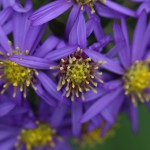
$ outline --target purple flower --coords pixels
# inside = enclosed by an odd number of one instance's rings
[[[22,92],[24,97],[26,97],[28,88],[30,86],[35,90],[37,94],[41,96],[44,99],[51,105],[55,105],[56,103],[53,98],[52,100],[49,95],[44,89],[41,85],[42,79],[38,77],[37,79],[37,77],[40,72],[40,71],[44,73],[45,70],[49,70],[49,67],[55,64],[51,64],[50,61],[45,58],[45,55],[50,51],[57,46],[58,41],[60,40],[53,36],[50,36],[41,46],[41,39],[45,29],[45,25],[36,27],[33,27],[30,22],[27,18],[31,14],[31,10],[26,13],[23,13],[13,12],[11,24],[13,35],[13,43],[8,39],[7,35],[3,29],[4,28],[0,27],[0,50],[1,48],[0,57],[0,65],[1,69],[0,71],[0,75],[1,81],[0,79],[1,94],[5,93],[5,90],[9,92],[10,87],[14,87],[13,97],[16,97],[17,93]],[[58,98],[61,97],[57,91],[53,90],[51,92],[53,96]],[[48,43],[49,47],[46,47]]]
[[[0,121],[0,125],[1,129],[0,130],[1,134],[0,143],[0,147],[1,149],[10,150],[18,149],[22,150],[27,149],[27,150],[34,149],[40,149],[65,150],[63,149],[71,150],[71,148],[67,142],[66,141],[66,137],[63,137],[63,135],[61,131],[63,131],[63,127],[65,130],[65,126],[63,126],[63,122],[61,128],[57,129],[51,127],[51,124],[49,118],[50,118],[50,114],[46,114],[45,109],[49,105],[45,104],[40,106],[39,110],[35,110],[38,111],[40,115],[35,117],[31,111],[29,106],[26,102],[26,106],[17,106],[9,113],[4,117],[1,117]],[[45,113],[40,113],[40,111],[45,112]],[[47,117],[47,119],[42,120],[44,119],[43,118]]]
[[[137,14],[140,15],[140,14],[144,9],[146,12],[150,12],[150,0],[132,0],[130,1],[137,2],[141,2],[142,4],[141,3],[137,11]]]
[[[50,3],[40,8],[34,13],[33,14],[30,18],[33,22],[34,25],[39,25],[49,21],[55,18],[63,13],[72,7],[72,9],[69,18],[68,24],[75,22],[76,19],[80,10],[86,11],[90,11],[91,14],[97,12],[99,15],[111,18],[119,18],[123,15],[128,15],[134,17],[135,17],[135,15],[134,11],[131,10],[114,2],[110,0],[99,0],[101,1],[94,0],[86,1],[88,0],[81,1],[83,0],[55,0],[54,2],[50,2]]]
[[[103,88],[103,79],[105,79],[105,75],[102,75],[100,69],[105,69],[110,70],[119,74],[123,74],[123,70],[120,66],[116,60],[115,62],[112,58],[108,58],[106,54],[101,54],[102,48],[111,38],[105,38],[109,37],[103,33],[101,39],[100,36],[96,36],[97,42],[90,46],[88,46],[87,41],[87,35],[86,24],[82,14],[78,16],[78,17],[68,37],[68,41],[60,42],[56,49],[48,53],[46,57],[47,59],[52,60],[55,65],[51,67],[52,73],[48,76],[41,74],[38,75],[38,77],[42,77],[43,81],[42,84],[51,96],[50,89],[53,90],[57,89],[61,95],[60,102],[64,103],[59,105],[68,105],[63,107],[65,112],[68,108],[65,107],[69,106],[69,111],[71,107],[72,121],[72,131],[75,136],[79,136],[81,131],[80,119],[83,113],[85,103],[96,100],[106,92]],[[95,31],[99,31],[99,26],[95,26]],[[51,83],[52,78],[55,82],[55,87]],[[97,57],[90,57],[96,53],[98,53]],[[54,76],[51,75],[54,74]]]
[[[146,13],[144,10],[140,15],[134,32],[132,44],[129,43],[126,23],[124,18],[122,18],[122,24],[121,28],[116,22],[114,25],[114,37],[116,45],[115,46],[116,49],[114,55],[118,54],[121,64],[120,64],[124,70],[119,76],[114,77],[114,79],[104,85],[110,89],[110,90],[93,104],[83,116],[81,121],[82,123],[87,121],[96,115],[100,113],[104,114],[108,119],[108,123],[112,124],[114,123],[110,121],[115,119],[117,116],[119,111],[123,108],[127,111],[131,120],[133,129],[136,132],[138,129],[138,125],[137,104],[140,102],[147,104],[149,100],[149,96],[150,70],[150,59],[149,61],[150,52],[147,48],[150,38],[150,25],[147,26],[146,21]],[[96,52],[90,57],[93,58],[98,57]]]

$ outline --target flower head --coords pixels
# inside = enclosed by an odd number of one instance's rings
[[[45,113],[43,113],[43,109],[46,109],[41,104],[42,108],[39,108],[38,112],[39,112],[40,115],[36,116],[33,114],[28,104],[27,103],[26,107],[19,105],[18,105],[9,113],[3,117],[1,117],[1,119],[0,124],[2,128],[1,128],[0,132],[6,133],[9,132],[9,134],[4,134],[3,138],[1,138],[0,143],[0,148],[3,149],[7,147],[7,149],[14,150],[20,150],[27,149],[25,150],[40,149],[56,149],[54,150],[60,149],[64,149],[71,150],[70,146],[66,143],[66,140],[63,134],[61,134],[61,129],[63,132],[63,126],[64,124],[61,125],[61,127],[56,129],[51,126],[49,120],[49,111]],[[43,105],[47,107],[47,104],[43,103],[45,104]],[[43,121],[41,119],[45,118]],[[40,113],[41,109],[42,113]],[[42,112],[44,115],[43,117]]]
[[[72,20],[74,24],[80,10],[86,11],[90,18],[89,10],[91,14],[92,14],[96,12],[100,15],[111,18],[119,18],[123,15],[127,15],[135,17],[135,12],[131,10],[116,3],[109,0],[69,0],[71,1],[65,0],[57,0],[55,1],[50,3],[40,8],[34,13],[33,14],[30,18],[33,22],[34,25],[39,25],[49,21],[55,18],[63,13],[73,6],[72,10],[70,14],[68,24],[72,24]],[[56,11],[53,11],[54,10]]]
[[[117,117],[117,114],[122,110],[120,109],[125,107],[126,111],[128,111],[129,115],[131,119],[132,125],[134,131],[137,132],[138,128],[137,106],[139,102],[148,102],[149,100],[150,76],[149,53],[148,45],[150,37],[149,34],[150,30],[150,26],[146,24],[146,15],[147,15],[145,11],[142,11],[138,20],[135,30],[133,38],[132,44],[129,44],[128,34],[126,29],[127,29],[125,20],[126,19],[122,18],[122,29],[116,22],[114,25],[114,33],[115,37],[116,47],[117,48],[114,53],[115,56],[118,55],[122,66],[124,70],[120,75],[122,76],[114,76],[114,80],[110,81],[104,85],[109,88],[109,89],[108,93],[100,98],[92,107],[83,115],[82,122],[85,122],[94,116],[99,113],[101,113],[105,114],[105,115],[108,120],[108,122],[111,122],[111,117],[113,118]]]

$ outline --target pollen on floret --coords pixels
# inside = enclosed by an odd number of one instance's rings
[[[81,6],[81,9],[84,9],[84,6],[86,6],[90,7],[91,11],[91,13],[95,13],[94,4],[94,2],[100,2],[105,3],[106,0],[75,0],[76,3]]]
[[[50,69],[56,69],[58,70],[59,80],[57,88],[58,92],[59,91],[63,88],[65,89],[66,93],[66,97],[70,97],[73,102],[75,97],[77,97],[78,99],[80,96],[83,101],[84,99],[84,93],[89,91],[91,90],[95,93],[97,93],[96,87],[98,86],[98,82],[103,83],[103,81],[101,78],[102,72],[99,71],[99,67],[105,62],[101,61],[95,62],[90,58],[84,55],[82,49],[78,48],[75,53],[74,53],[67,57],[62,59],[61,60],[58,66],[51,67]]]
[[[87,124],[86,124],[83,126],[81,138],[75,141],[77,142],[83,147],[93,147],[97,145],[98,144],[102,144],[109,138],[113,137],[115,134],[115,126],[117,125],[114,126],[109,130],[107,132],[104,136],[101,136],[101,133],[103,129],[104,125],[103,123],[102,126],[98,128],[96,128],[90,131],[87,131]]]
[[[16,148],[20,149],[19,148],[23,145],[21,144],[25,145],[27,150],[33,150],[33,149],[38,147],[39,148],[43,148],[47,147],[52,148],[55,146],[56,139],[59,140],[60,140],[60,137],[56,135],[56,131],[50,127],[50,125],[46,123],[43,123],[37,122],[37,127],[32,129],[22,129],[20,136],[19,134],[18,142],[16,144]]]
[[[125,93],[126,95],[130,95],[133,103],[136,105],[137,105],[138,100],[143,103],[143,102],[148,101],[150,100],[150,96],[148,94],[147,89],[150,88],[150,61],[148,60],[144,61],[136,61],[136,63],[131,66],[128,71],[124,74],[123,78],[124,84]]]
[[[17,92],[17,88],[19,88],[21,93],[22,91],[23,93],[23,95],[26,99],[27,93],[27,87],[31,86],[30,85],[36,90],[36,87],[34,85],[34,77],[33,79],[34,73],[37,74],[37,71],[34,69],[33,69],[26,67],[20,65],[13,61],[9,60],[9,57],[13,55],[28,55],[29,51],[27,50],[23,52],[20,52],[20,48],[18,47],[17,46],[14,50],[13,47],[12,48],[12,52],[10,53],[5,54],[2,52],[0,52],[0,55],[4,57],[4,59],[1,59],[0,62],[0,81],[4,82],[2,91],[1,92],[2,95],[10,86],[13,86],[14,88],[13,97],[15,97]],[[12,43],[10,42],[8,43],[12,46]],[[21,62],[21,59],[20,60]]]

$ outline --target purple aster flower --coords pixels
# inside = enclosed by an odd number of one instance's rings
[[[135,12],[121,5],[110,0],[99,0],[101,1],[95,0],[55,0],[54,2],[50,2],[50,3],[40,8],[34,13],[33,14],[30,18],[33,22],[34,25],[39,25],[49,21],[55,18],[63,13],[72,7],[72,9],[69,18],[69,23],[75,22],[76,17],[78,16],[78,12],[81,10],[85,11],[89,11],[92,13],[93,13],[97,12],[99,15],[111,18],[117,18],[123,15],[128,15],[134,17],[135,17]]]
[[[124,18],[122,18],[122,24],[121,28],[116,22],[114,25],[114,37],[116,45],[115,47],[116,49],[114,55],[118,54],[121,64],[120,64],[124,70],[120,75],[113,78],[115,79],[105,84],[110,90],[93,104],[83,116],[81,120],[82,123],[87,121],[99,113],[107,114],[108,119],[107,119],[110,124],[113,123],[111,120],[115,119],[121,108],[125,108],[128,113],[132,123],[133,130],[136,132],[138,129],[138,127],[137,104],[140,102],[148,104],[150,95],[149,91],[150,83],[150,59],[149,61],[150,52],[147,46],[149,42],[150,38],[150,23],[147,27],[146,13],[144,10],[140,15],[134,32],[132,44],[129,43],[126,23]],[[99,54],[96,52],[94,52],[89,56],[94,59],[99,58]]]
[[[150,12],[150,0],[132,0],[130,1],[137,2],[141,2],[142,4],[141,3],[139,7],[137,11],[138,16],[144,9],[146,12]]]
[[[105,79],[105,75],[102,75],[100,69],[105,69],[110,70],[119,74],[123,74],[123,69],[119,66],[118,62],[109,57],[105,54],[101,54],[102,48],[108,41],[107,36],[103,35],[102,37],[106,39],[106,41],[100,40],[100,36],[97,36],[97,42],[90,46],[88,46],[87,41],[87,30],[85,21],[83,15],[79,15],[69,35],[68,41],[61,42],[56,49],[52,51],[47,54],[46,58],[53,61],[57,65],[49,67],[53,72],[48,76],[42,74],[44,73],[39,73],[38,77],[43,79],[42,85],[47,91],[51,96],[50,89],[54,90],[56,88],[62,96],[61,97],[61,102],[65,105],[63,110],[67,110],[69,105],[69,111],[71,107],[72,121],[72,128],[74,136],[79,136],[81,129],[80,119],[83,113],[85,103],[96,100],[106,92],[103,88],[103,79]],[[99,57],[95,59],[91,59],[90,55],[92,55],[97,50]],[[50,84],[49,80],[54,79],[55,84]],[[95,31],[99,31],[99,26],[95,26]],[[104,64],[105,60],[107,62]],[[54,74],[55,76],[51,75]],[[63,113],[58,113],[61,114]]]
[[[13,25],[12,29],[13,35],[13,43],[8,39],[7,35],[4,30],[0,26],[0,50],[1,48],[0,57],[0,65],[1,69],[0,71],[0,75],[1,81],[0,79],[1,94],[5,93],[5,91],[9,91],[10,87],[14,87],[13,97],[14,97],[18,94],[16,93],[22,92],[24,97],[26,97],[28,88],[30,86],[44,99],[51,105],[55,105],[55,104],[54,100],[50,98],[49,94],[46,93],[44,89],[40,84],[42,80],[41,78],[36,78],[37,75],[38,77],[38,71],[43,70],[48,70],[51,65],[50,61],[44,58],[47,52],[51,50],[56,47],[59,41],[60,40],[53,36],[49,37],[41,46],[41,38],[45,29],[45,25],[36,27],[33,27],[30,22],[27,18],[31,13],[31,11],[26,12],[28,13],[23,13],[13,12],[12,21],[12,25]],[[58,98],[61,97],[57,91],[53,90],[51,92],[53,96]],[[48,43],[49,47],[46,47]],[[51,44],[49,42],[50,40]]]
[[[63,149],[71,150],[71,148],[67,142],[66,141],[66,137],[63,137],[63,133],[62,135],[63,127],[65,130],[64,123],[62,123],[62,128],[56,129],[52,128],[50,122],[49,117],[50,119],[50,114],[46,114],[45,112],[45,108],[49,105],[45,104],[38,107],[42,107],[43,108],[39,108],[39,115],[35,117],[31,111],[29,106],[28,103],[25,107],[21,106],[18,106],[14,109],[8,114],[4,117],[1,117],[0,122],[0,128],[1,126],[0,133],[1,131],[0,138],[0,147],[1,149],[10,150],[22,150],[26,149],[28,150],[35,149],[39,150],[40,149],[65,150]],[[44,112],[45,113],[40,113],[40,111]],[[44,118],[47,117],[47,119]]]

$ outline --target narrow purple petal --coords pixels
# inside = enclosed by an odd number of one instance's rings
[[[66,37],[68,37],[73,26],[74,25],[77,18],[79,14],[79,12],[81,8],[79,5],[73,5],[73,7],[70,13],[66,26]]]
[[[102,61],[107,62],[105,64],[100,67],[102,67],[108,70],[118,74],[123,74],[124,72],[124,71],[120,64],[115,60],[111,59],[107,57],[103,54],[101,54],[95,51],[87,50],[85,51],[84,51],[91,59],[92,57],[92,60],[96,62],[97,61]]]
[[[15,103],[11,102],[3,102],[5,103],[1,103],[0,106],[0,117],[4,116],[5,115],[11,111],[15,106]]]
[[[55,64],[52,64],[49,60],[42,58],[31,56],[13,56],[9,58],[10,60],[16,62],[16,63],[26,67],[38,69],[45,69],[49,70],[50,66],[52,66]]]
[[[132,10],[128,8],[118,4],[109,0],[106,0],[106,2],[102,3],[107,6],[115,11],[116,11],[123,14],[134,17],[136,17],[136,13]]]
[[[140,60],[143,56],[144,52],[143,45],[141,43],[145,42],[143,41],[144,39],[146,29],[147,15],[145,11],[143,11],[140,16],[136,26],[133,38],[132,51],[132,62],[133,64],[136,60]]]
[[[34,56],[38,56],[43,57],[48,54],[48,52],[52,51],[57,45],[60,41],[61,40],[56,37],[52,35],[49,37],[48,38],[36,51],[34,55]]]
[[[9,38],[8,40],[7,36],[1,26],[0,27],[0,44],[2,47],[4,51],[4,53],[9,53],[11,50],[9,43]]]
[[[139,132],[138,131],[138,110],[136,106],[134,106],[134,105],[131,101],[130,103],[129,112],[129,116],[132,124],[132,128],[135,133]]]
[[[28,29],[29,29],[30,23],[28,19],[27,19],[29,15],[29,13],[22,14],[20,13],[14,13],[13,18],[13,29],[14,43],[14,47],[19,47],[21,51],[25,51],[24,47],[23,49],[24,46],[27,33]]]
[[[54,99],[42,88],[40,84],[36,84],[37,89],[36,92],[43,100],[45,100],[46,103],[51,106],[56,106],[56,104],[55,99]]]
[[[59,93],[57,90],[57,84],[52,80],[50,79],[52,78],[48,77],[45,73],[39,71],[39,73],[37,77],[47,92],[53,97],[57,100],[61,101],[63,99],[60,91]]]
[[[123,89],[119,89],[119,88],[115,90],[114,90],[110,92],[109,92],[98,100],[88,109],[86,113],[82,116],[81,123],[85,123],[86,122],[93,117],[99,113],[104,109],[116,99],[122,90]]]
[[[0,13],[0,23],[1,25],[5,23],[7,20],[8,18],[9,20],[9,18],[12,13],[12,8],[8,7],[9,8],[3,9]]]
[[[87,44],[86,33],[86,26],[84,16],[83,11],[80,11],[80,12],[77,19],[76,18],[76,22],[74,24],[74,26],[73,26],[71,31],[69,35],[69,44],[72,45],[77,45],[82,48],[86,48]]]
[[[51,2],[51,3],[41,7],[40,9],[33,13],[33,16],[32,14],[30,18],[33,22],[33,25],[39,25],[47,22],[59,16],[60,15],[72,6],[72,2],[69,2],[65,0],[56,0],[58,1]]]
[[[50,120],[52,127],[57,128],[60,126],[61,126],[62,123],[65,115],[68,109],[66,105],[62,104],[61,105],[56,107],[51,117],[51,122]]]
[[[18,12],[23,13],[27,12],[32,9],[32,1],[30,0],[26,0],[25,6],[23,8],[22,5],[21,6],[20,2],[15,2],[14,6],[13,4],[13,9]]]
[[[73,102],[72,105],[72,129],[74,136],[78,136],[77,137],[80,135],[81,129],[81,125],[80,121],[82,114],[82,103],[77,102]]]
[[[54,50],[56,51],[49,52],[49,54],[44,58],[46,58],[52,61],[59,60],[68,56],[76,51],[77,47],[78,46],[69,46],[62,48]]]
[[[126,42],[124,35],[120,26],[118,25],[120,24],[114,23],[114,30],[113,28],[114,32],[114,36],[115,42],[118,47],[118,51],[119,57],[123,66],[127,69],[128,69],[131,64],[129,52],[129,47]]]

